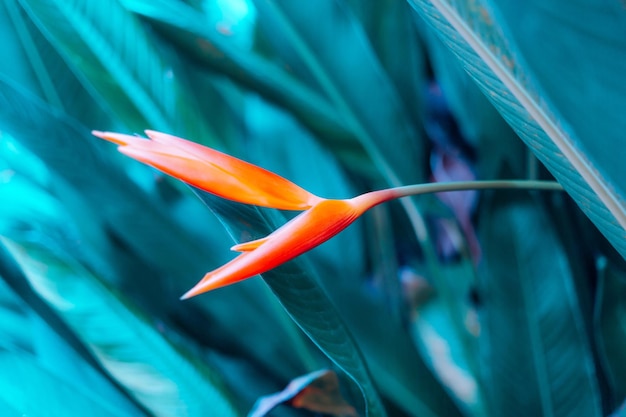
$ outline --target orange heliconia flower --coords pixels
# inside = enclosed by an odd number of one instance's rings
[[[236,245],[231,249],[242,253],[230,262],[209,273],[193,288],[184,295],[184,299],[258,275],[276,267],[323,243],[344,229],[371,207],[396,197],[392,190],[377,191],[346,200],[323,199],[312,194],[280,176],[264,169],[217,151],[177,137],[153,131],[145,131],[150,140],[123,134],[93,131],[93,135],[120,145],[119,151],[194,186],[224,198],[244,203],[287,210],[306,210],[265,238]]]
[[[562,190],[558,183],[547,181],[478,181],[413,185],[371,192],[347,200],[335,200],[318,197],[284,178],[262,168],[204,146],[173,136],[153,131],[145,131],[150,140],[134,136],[115,133],[93,131],[93,135],[118,144],[120,152],[156,168],[189,184],[224,198],[243,203],[285,210],[305,210],[265,238],[236,245],[231,249],[242,253],[238,257],[219,268],[206,274],[202,280],[181,298],[185,299],[211,290],[235,283],[270,270],[310,250],[336,235],[347,227],[366,211],[374,206],[392,199],[431,192],[494,188],[504,188]]]

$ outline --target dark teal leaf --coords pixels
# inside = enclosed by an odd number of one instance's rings
[[[231,395],[221,381],[221,377],[182,348],[167,340],[147,318],[121,295],[110,289],[91,273],[57,248],[54,253],[51,248],[35,243],[1,238],[3,242],[23,270],[31,285],[46,302],[57,311],[94,354],[106,370],[139,402],[154,414],[175,415],[183,412],[191,416],[204,415],[208,409],[224,416],[234,416],[239,414]]]
[[[514,178],[520,178],[525,176],[527,172],[526,168],[527,158],[520,157],[528,151],[524,144],[518,137],[465,71],[460,62],[435,34],[431,28],[423,23],[420,18],[424,40],[427,44],[429,56],[437,82],[441,89],[442,98],[451,111],[464,139],[475,147],[478,155],[476,168],[481,179],[495,179],[501,171],[503,165],[508,165]]]
[[[418,33],[408,2],[380,0],[368,1],[350,0],[350,5],[367,35],[371,46],[394,86],[413,122],[424,119],[424,105],[423,101],[426,78],[426,65],[422,42]]]
[[[424,178],[423,156],[419,135],[407,114],[403,103],[372,48],[360,24],[348,7],[332,0],[317,1],[314,6],[303,7],[300,2],[287,0],[275,2],[260,0],[255,2],[259,16],[259,27],[263,36],[271,41],[277,59],[292,68],[295,74],[326,97],[340,116],[345,119],[362,146],[366,149],[381,177],[391,185],[415,183]]]
[[[624,360],[624,352],[626,352],[626,270],[623,265],[615,263],[605,258],[601,258],[599,262],[599,277],[596,301],[596,308],[594,320],[595,338],[600,358],[600,364],[608,378],[614,405],[626,397],[626,366]]]
[[[551,103],[562,119],[562,124],[570,126],[579,142],[576,143],[592,166],[599,171],[613,194],[624,197],[626,190],[623,180],[626,171],[622,155],[611,149],[622,141],[626,125],[623,110],[626,106],[626,86],[622,79],[626,69],[626,60],[622,59],[626,50],[626,9],[623,2],[583,0],[574,2],[564,0],[522,3],[514,0],[492,1],[495,17],[519,50],[528,75],[533,77],[541,89],[542,100]]]
[[[47,417],[82,415],[88,410],[89,416],[100,417],[127,417],[139,415],[128,412],[97,392],[93,391],[87,386],[78,381],[71,384],[56,377],[37,364],[35,358],[27,354],[7,351],[0,349],[0,366],[3,371],[0,375],[0,405],[7,404],[7,408],[2,407],[3,416],[8,415]]]
[[[412,5],[461,61],[463,66],[515,131],[571,195],[581,208],[622,255],[626,257],[626,242],[623,238],[626,227],[626,214],[623,190],[613,182],[614,176],[609,176],[596,156],[584,153],[588,142],[596,140],[597,136],[585,136],[586,132],[572,128],[562,116],[560,103],[554,103],[537,84],[541,79],[534,79],[531,71],[525,64],[524,57],[509,38],[505,37],[507,31],[497,14],[492,14],[490,6],[486,0],[467,3],[444,0],[411,0]],[[575,95],[584,101],[585,96]]]
[[[312,274],[312,267],[301,257],[263,274],[263,279],[276,295],[287,312],[304,332],[353,382],[352,393],[360,392],[362,396],[361,412],[368,416],[384,416],[385,412],[372,381],[361,353],[350,332],[316,276]],[[200,190],[194,189],[197,194],[220,219],[236,242],[257,238],[268,235],[285,221],[284,217],[275,212],[235,203],[215,197]]]
[[[339,156],[349,161],[349,166],[359,169],[358,163],[368,160],[362,148],[354,142],[351,130],[324,97],[300,82],[288,72],[251,51],[241,48],[231,41],[214,26],[208,25],[206,16],[183,3],[164,0],[124,0],[124,5],[133,12],[148,19],[161,34],[192,59],[190,64],[195,64],[223,74],[246,88],[259,93],[265,98],[289,110],[304,126],[333,144],[333,148]]]
[[[50,43],[45,38],[20,6],[18,0],[8,0],[3,3],[9,22],[2,27],[5,31],[12,31],[1,38],[6,41],[6,47],[11,49],[4,52],[10,54],[12,65],[3,67],[6,77],[15,81],[22,87],[28,89],[57,111],[67,113],[87,124],[91,124],[95,126],[113,126],[114,122],[104,110],[103,106],[96,102]]]
[[[294,375],[305,373],[307,369],[301,365],[309,361],[300,346],[299,334],[293,332],[293,325],[282,310],[275,307],[274,297],[253,285],[243,285],[235,289],[225,289],[220,296],[211,298],[209,304],[181,303],[178,298],[213,266],[225,262],[228,251],[223,244],[224,233],[219,233],[212,215],[191,195],[178,203],[179,217],[194,218],[193,230],[174,220],[166,206],[160,201],[147,195],[109,159],[103,149],[111,145],[92,137],[87,129],[73,120],[55,113],[38,99],[8,83],[0,80],[0,118],[4,131],[12,133],[20,142],[44,162],[52,175],[51,182],[56,177],[61,178],[77,191],[85,201],[92,223],[99,222],[120,241],[108,260],[114,265],[121,260],[132,266],[124,286],[133,290],[133,296],[152,308],[153,315],[172,318],[201,344],[212,347],[217,339],[231,351],[245,352],[246,357],[263,369],[268,378],[284,382]],[[275,337],[268,338],[262,326],[256,325],[258,319],[272,328]],[[245,333],[259,342],[252,344],[240,335]],[[136,170],[150,173],[149,169],[135,162]],[[274,359],[267,351],[281,358],[281,366],[277,367]],[[189,211],[191,203],[198,205],[202,210]],[[105,276],[113,272],[109,268],[98,271]],[[238,305],[238,314],[232,314],[232,305]]]
[[[177,72],[177,64],[173,55],[168,55],[166,60],[157,46],[136,17],[115,0],[89,1],[59,1],[19,0],[33,20],[100,103],[132,130],[141,131],[147,127],[172,132],[192,138],[215,138],[206,118],[199,113],[197,103],[191,98]],[[107,126],[100,126],[103,131]]]
[[[482,378],[490,411],[493,415],[548,416],[575,415],[602,416],[601,401],[593,355],[567,258],[552,224],[535,198],[528,193],[519,191],[493,193],[484,204],[480,221],[480,228],[484,254],[477,295],[480,315],[480,345]]]

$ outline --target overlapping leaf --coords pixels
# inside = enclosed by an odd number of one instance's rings
[[[484,262],[480,271],[478,292],[481,320],[480,335],[481,367],[483,383],[487,392],[488,408],[494,415],[569,415],[602,416],[601,399],[592,350],[584,322],[567,258],[558,238],[541,205],[527,193],[506,191],[492,195],[482,214],[480,227],[484,253]]]
[[[140,131],[147,126],[165,131],[174,130],[178,133],[189,137],[212,138],[211,128],[197,110],[197,104],[193,102],[177,75],[176,61],[172,55],[167,62],[136,17],[126,10],[117,0],[94,1],[59,1],[19,0],[29,15],[68,63],[87,88],[95,95],[99,102],[132,130]]]
[[[461,61],[465,69],[516,132],[574,198],[582,209],[623,256],[626,256],[626,241],[623,237],[626,226],[626,210],[623,204],[624,199],[619,188],[615,187],[599,166],[597,161],[591,160],[584,150],[581,140],[595,140],[576,136],[584,132],[574,131],[566,125],[560,117],[560,108],[552,106],[548,100],[540,98],[543,92],[532,79],[523,59],[511,41],[504,36],[496,15],[491,14],[487,0],[463,3],[444,0],[410,0],[412,5]]]
[[[167,341],[141,313],[104,285],[97,278],[58,249],[56,254],[36,243],[19,242],[3,238],[3,242],[24,271],[34,289],[55,309],[81,338],[106,369],[111,374],[141,403],[154,414],[166,416],[184,412],[190,415],[203,415],[209,409],[217,411],[220,415],[229,416],[238,415],[235,404],[218,376],[176,346]]]

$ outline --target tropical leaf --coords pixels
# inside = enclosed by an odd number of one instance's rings
[[[149,196],[135,185],[98,147],[107,145],[93,138],[86,129],[70,119],[57,115],[36,98],[0,80],[0,119],[6,132],[12,132],[21,143],[44,161],[52,175],[51,182],[55,183],[55,176],[67,182],[83,199],[92,224],[101,224],[107,232],[115,235],[113,251],[102,255],[112,265],[122,264],[123,268],[118,275],[112,268],[98,269],[100,275],[123,282],[124,288],[157,316],[167,318],[179,324],[181,329],[205,346],[221,346],[235,352],[245,352],[246,357],[266,372],[262,375],[278,387],[294,375],[308,371],[302,365],[307,357],[303,352],[301,338],[282,310],[276,308],[274,298],[254,285],[241,285],[234,289],[226,289],[217,297],[207,296],[208,303],[180,302],[177,298],[212,266],[224,262],[228,250],[218,251],[216,243],[223,247],[222,240],[212,216],[193,196],[178,202],[179,217],[187,219],[187,225],[175,222],[163,202]],[[275,337],[267,338],[264,328],[253,323],[258,320],[273,328]],[[281,366],[276,368],[274,360],[267,352],[273,352],[282,358]],[[246,334],[258,342],[252,345],[241,334]],[[232,314],[232,305],[238,305],[238,314]],[[193,202],[202,210],[194,210]],[[251,406],[256,398],[250,398]]]
[[[96,417],[128,417],[137,415],[114,405],[109,399],[90,389],[84,384],[70,384],[56,377],[37,364],[33,356],[22,353],[0,349],[0,364],[3,370],[0,380],[0,406],[6,416],[19,416],[28,415],[46,417],[51,417],[61,415],[80,415],[89,409],[89,415]]]
[[[558,238],[541,205],[528,192],[495,192],[485,203],[480,221],[480,228],[485,258],[479,276],[478,296],[480,300],[480,343],[482,379],[487,394],[488,408],[493,415],[559,415],[602,416],[601,397],[596,376],[593,354],[582,316],[569,264]]]
[[[142,313],[105,285],[96,277],[57,248],[55,252],[37,243],[2,238],[2,242],[20,265],[33,288],[55,309],[81,338],[108,372],[138,401],[156,415],[174,415],[184,412],[190,415],[204,415],[208,409],[225,416],[239,415],[236,406],[218,375],[179,347],[168,341]]]
[[[423,159],[418,141],[418,133],[407,117],[404,106],[387,74],[374,53],[360,24],[348,8],[332,0],[317,2],[314,7],[301,7],[301,3],[285,0],[276,2],[261,0],[255,2],[259,16],[259,24],[262,35],[271,41],[276,58],[293,68],[297,75],[325,95],[339,114],[345,118],[379,169],[383,178],[393,184],[403,180],[408,184],[423,178],[424,170],[418,165]],[[390,147],[382,138],[394,137],[394,148]],[[342,48],[342,45],[351,45],[351,48]]]
[[[600,364],[608,378],[612,394],[611,403],[614,409],[626,396],[626,368],[624,364],[624,355],[626,344],[626,307],[623,300],[626,295],[626,271],[622,262],[618,264],[606,258],[602,258],[598,261],[599,271],[599,279],[596,302],[596,308],[594,320],[595,338],[600,358]]]
[[[166,61],[159,50],[136,17],[126,10],[117,0],[93,1],[58,1],[20,0],[25,10],[101,104],[133,130],[140,131],[149,126],[154,129],[173,131],[188,137],[209,138],[214,144],[216,139],[206,119],[199,112],[197,107],[177,74],[176,61],[172,55]]]
[[[579,206],[623,256],[626,256],[626,242],[623,238],[626,221],[622,190],[614,184],[599,165],[600,161],[590,158],[583,149],[586,142],[595,140],[595,135],[591,137],[581,136],[584,132],[571,129],[560,116],[560,108],[551,104],[532,76],[511,39],[505,37],[506,29],[496,15],[492,14],[490,5],[486,0],[466,3],[443,0],[410,0],[412,5],[442,40],[461,61],[465,69],[520,137],[572,196]]]
[[[116,122],[104,110],[102,105],[97,102],[84,87],[55,49],[45,38],[20,6],[17,0],[9,0],[3,3],[9,22],[4,27],[7,32],[3,45],[7,48],[9,43],[18,49],[11,54],[13,64],[4,68],[6,78],[19,82],[20,86],[28,89],[57,111],[66,113],[86,123],[96,126],[115,126]]]
[[[228,77],[244,87],[260,94],[266,99],[286,109],[310,131],[317,134],[337,155],[344,163],[356,172],[370,172],[368,165],[370,160],[361,145],[356,141],[350,129],[323,96],[300,81],[284,69],[259,55],[243,48],[230,41],[217,27],[209,26],[205,15],[182,3],[165,0],[123,0],[128,9],[150,21],[160,33],[188,55],[191,59],[190,64],[195,64],[212,71],[216,71]]]
[[[310,273],[311,269],[301,257],[264,274],[263,279],[276,295],[287,312],[298,325],[311,339],[354,383],[352,393],[361,392],[363,401],[361,411],[369,416],[384,416],[385,412],[369,374],[363,358],[349,330],[343,321],[317,278]],[[258,207],[244,205],[220,199],[198,189],[193,189],[196,193],[219,218],[237,243],[243,240],[255,239],[268,235],[285,221],[284,217],[268,210],[261,212]],[[302,305],[302,300],[307,300],[306,304]]]

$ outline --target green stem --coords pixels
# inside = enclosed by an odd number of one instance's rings
[[[516,189],[531,190],[554,191],[563,191],[562,187],[558,182],[552,181],[524,180],[493,180],[489,181],[472,181],[444,182],[417,184],[386,189],[367,193],[357,198],[370,202],[370,207],[394,199],[423,194],[456,191],[480,190],[491,189]]]

